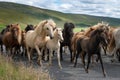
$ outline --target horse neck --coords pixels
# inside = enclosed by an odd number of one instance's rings
[[[55,35],[53,39],[54,42],[57,43],[58,43],[60,39],[58,38],[56,34]]]
[[[89,43],[95,46],[94,47],[94,48],[98,48],[99,44],[100,44],[100,40],[96,34],[95,36],[91,37],[90,36],[90,40]]]
[[[46,33],[43,28],[40,32],[38,30],[40,29],[35,29],[35,36],[37,37],[38,36],[44,39],[46,38]]]

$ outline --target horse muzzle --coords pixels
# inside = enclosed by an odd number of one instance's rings
[[[50,35],[50,39],[53,39],[55,37],[51,36]]]

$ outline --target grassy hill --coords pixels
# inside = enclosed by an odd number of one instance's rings
[[[120,26],[120,19],[115,18],[103,17],[93,16],[81,14],[71,14],[63,13],[55,11],[44,9],[39,8],[31,6],[20,4],[8,2],[0,2],[0,27],[2,27],[4,25],[14,23],[18,23],[22,25],[22,27],[25,27],[27,23],[28,24],[34,24],[34,25],[39,23],[42,20],[51,18],[56,22],[58,26],[62,27],[65,22],[73,22],[77,27],[81,27],[93,25],[99,22],[104,21],[109,22],[111,26]]]

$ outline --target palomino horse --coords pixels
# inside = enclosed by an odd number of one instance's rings
[[[14,55],[13,52],[13,48],[15,48],[21,44],[21,29],[19,25],[20,24],[11,24],[10,27],[11,25],[10,31],[5,33],[2,40],[4,45],[5,45],[7,51],[11,51],[12,57]],[[9,53],[10,55],[10,52]]]
[[[74,66],[76,66],[77,62],[77,58],[80,56],[78,55],[82,53],[80,52],[84,53],[83,56],[83,61],[84,67],[87,73],[88,73],[88,71],[89,65],[91,61],[91,57],[93,54],[97,54],[98,58],[100,61],[102,68],[104,77],[105,76],[106,76],[103,65],[100,52],[100,43],[105,44],[103,45],[107,45],[106,36],[104,33],[104,30],[102,29],[97,29],[93,31],[92,32],[90,36],[91,37],[84,36],[84,35],[77,40],[77,48],[76,46],[77,50],[76,58]],[[88,54],[88,61],[87,68],[85,68],[85,59],[84,61],[86,53]]]
[[[40,65],[42,65],[42,61],[41,60],[42,54],[40,50],[38,49],[45,47],[47,39],[46,38],[47,36],[51,36],[49,37],[52,38],[54,37],[53,30],[56,26],[55,22],[54,21],[50,19],[51,20],[44,20],[40,22],[34,30],[31,30],[27,32],[25,36],[25,40],[27,52],[28,58],[30,63],[31,61],[31,53],[29,49],[29,48],[33,49],[37,49],[36,50],[38,54],[38,60]]]
[[[75,27],[73,23],[66,23],[64,24],[63,35],[64,40],[65,41],[61,42],[60,51],[60,56],[61,60],[63,60],[62,51],[62,47],[64,46],[68,46],[68,47],[70,51],[70,56],[71,60],[70,60],[72,63],[72,55],[71,44],[71,40],[73,36],[74,32],[73,34],[73,30]]]
[[[47,41],[46,46],[47,49],[49,49],[49,65],[53,64],[52,63],[52,59],[51,61],[53,51],[55,51],[57,53],[58,63],[59,66],[62,70],[62,67],[60,61],[60,52],[59,54],[60,46],[60,41],[63,41],[62,30],[61,28],[56,28],[54,34],[54,38]]]

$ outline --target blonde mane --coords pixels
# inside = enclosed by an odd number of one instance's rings
[[[44,28],[45,24],[49,24],[50,25],[54,28],[56,27],[56,23],[51,19],[47,20],[44,20],[42,21],[36,26],[35,31],[38,35],[42,35],[46,36],[45,31],[44,33]]]

